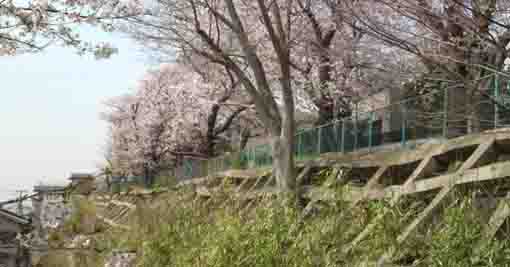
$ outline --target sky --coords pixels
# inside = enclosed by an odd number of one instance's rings
[[[0,97],[0,201],[12,197],[16,190],[31,190],[33,186],[41,182],[48,184],[66,184],[66,178],[73,172],[84,172],[95,171],[102,158],[102,149],[107,136],[106,123],[100,120],[99,114],[104,108],[103,104],[108,98],[129,92],[148,67],[148,61],[134,41],[119,34],[108,34],[89,29],[82,29],[82,35],[89,40],[108,41],[119,49],[119,53],[106,60],[95,60],[93,56],[79,56],[71,48],[52,47],[41,53],[20,55],[12,57],[0,57],[1,80]]]

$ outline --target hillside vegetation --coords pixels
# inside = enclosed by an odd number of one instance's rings
[[[229,198],[229,188],[225,187],[224,191],[216,194],[213,198],[203,199],[186,190],[165,192],[151,199],[139,202],[136,211],[129,217],[130,230],[112,229],[107,230],[100,228],[89,236],[92,240],[94,255],[86,254],[89,260],[77,261],[72,259],[74,266],[104,266],[104,262],[116,251],[136,253],[136,266],[147,267],[190,266],[374,266],[376,260],[391,246],[396,246],[396,238],[402,227],[420,212],[429,200],[425,197],[420,200],[408,198],[392,209],[385,201],[363,202],[353,209],[347,202],[321,203],[309,218],[301,218],[301,211],[291,205],[282,205],[279,199],[272,197],[262,197],[251,203]],[[436,222],[425,228],[397,248],[393,263],[399,266],[510,266],[510,243],[508,238],[501,238],[485,244],[480,243],[483,225],[479,218],[480,212],[474,208],[471,193],[457,191],[442,216],[432,219]],[[344,252],[345,247],[370,221],[385,209],[390,209],[383,221],[372,234],[349,253]],[[68,235],[71,229],[82,229],[73,218],[69,225],[74,225],[64,229]],[[81,203],[78,207],[85,207],[90,211],[91,206]],[[85,215],[78,209],[79,216]]]

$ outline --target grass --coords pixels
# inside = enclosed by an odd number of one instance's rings
[[[440,223],[415,234],[407,243],[399,246],[396,242],[396,238],[403,228],[424,208],[426,203],[402,203],[391,209],[385,201],[362,203],[355,209],[349,210],[347,204],[340,202],[323,206],[320,213],[306,220],[298,231],[293,231],[295,224],[299,223],[299,211],[291,207],[284,206],[276,199],[262,199],[251,212],[239,212],[242,203],[233,204],[225,208],[219,208],[213,202],[206,206],[203,202],[191,201],[186,203],[174,201],[163,213],[156,211],[160,215],[148,224],[140,225],[143,229],[140,244],[132,247],[139,247],[139,266],[145,267],[182,266],[205,266],[209,267],[232,266],[360,266],[366,262],[375,262],[391,245],[398,248],[394,261],[419,266],[510,266],[509,242],[505,239],[493,241],[481,251],[477,253],[473,250],[474,244],[479,241],[483,223],[477,220],[469,198],[460,198],[457,205],[446,210]],[[373,233],[350,253],[346,254],[342,252],[346,246],[371,220],[379,215],[384,210],[388,211]],[[144,210],[149,213],[154,211]]]
[[[406,266],[440,267],[483,266],[510,266],[510,242],[508,238],[496,239],[488,243],[480,250],[473,249],[480,242],[484,224],[475,208],[469,193],[458,194],[440,216],[410,237],[404,244],[398,244],[396,240],[402,229],[424,209],[430,199],[422,196],[405,198],[393,208],[385,201],[360,202],[355,208],[350,208],[350,203],[339,201],[328,203],[318,203],[318,212],[303,221],[299,218],[301,211],[291,205],[285,205],[278,198],[268,197],[258,199],[255,205],[249,206],[247,202],[230,199],[228,186],[211,200],[198,199],[192,192],[183,190],[168,192],[139,206],[130,223],[131,230],[127,231],[113,229],[102,233],[95,243],[104,259],[114,250],[137,252],[137,267],[181,267],[194,266],[198,267],[251,266],[276,267],[359,266],[376,261],[389,247],[395,247],[394,263]],[[349,253],[343,251],[357,234],[382,213],[386,214],[372,233]],[[326,179],[331,173],[325,170],[315,179]],[[89,205],[82,203],[83,213],[93,211]],[[70,221],[79,220],[82,213]],[[342,187],[337,187],[338,193],[342,193]]]

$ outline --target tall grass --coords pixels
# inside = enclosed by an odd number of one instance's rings
[[[138,251],[138,266],[144,267],[189,266],[211,267],[238,266],[298,266],[302,267],[323,266],[365,266],[376,261],[389,247],[397,247],[397,252],[393,259],[394,263],[404,266],[510,266],[510,244],[508,239],[497,239],[489,243],[480,250],[475,250],[475,245],[480,243],[484,222],[478,218],[470,197],[458,197],[454,205],[450,205],[434,223],[428,223],[405,243],[400,245],[396,243],[396,238],[403,229],[425,206],[426,202],[413,199],[400,203],[395,207],[390,207],[386,201],[360,203],[357,207],[350,209],[348,203],[340,201],[333,203],[319,203],[320,211],[303,222],[299,220],[300,210],[284,205],[276,198],[259,199],[249,211],[242,208],[248,206],[241,201],[230,201],[228,206],[222,203],[229,197],[221,194],[212,201],[197,200],[189,193],[172,193],[164,200],[140,209],[133,221],[132,230],[126,233],[112,235],[117,241],[111,245],[125,250]],[[372,233],[348,254],[343,252],[348,243],[382,212],[387,213]]]

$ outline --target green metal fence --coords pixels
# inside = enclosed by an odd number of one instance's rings
[[[467,90],[465,86],[446,82],[437,82],[438,86],[434,88],[424,88],[421,94],[406,96],[404,100],[380,109],[375,109],[362,112],[357,109],[351,117],[342,118],[320,127],[299,130],[296,135],[295,152],[296,161],[303,161],[315,158],[321,154],[334,152],[339,153],[346,153],[363,149],[370,149],[389,144],[398,144],[405,146],[409,141],[432,138],[450,138],[478,131],[510,126],[510,82],[507,74],[492,74],[473,82],[479,89],[474,96],[468,96],[463,92]],[[272,163],[271,148],[270,144],[264,144],[247,148],[239,152],[226,154],[216,158],[206,160],[186,159],[183,164],[176,173],[180,179],[187,179],[197,177],[203,177],[226,170],[269,167]],[[460,99],[464,94],[467,99]]]

